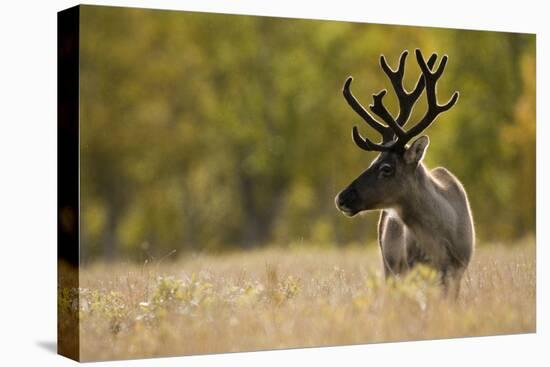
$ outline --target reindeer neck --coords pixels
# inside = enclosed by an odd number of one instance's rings
[[[415,172],[414,183],[407,194],[399,205],[395,208],[398,214],[406,225],[414,231],[415,229],[422,230],[430,230],[441,219],[441,215],[445,209],[444,201],[441,200],[441,196],[437,186],[427,168],[421,163]]]

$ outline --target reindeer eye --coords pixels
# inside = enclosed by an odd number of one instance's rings
[[[393,175],[393,168],[391,165],[387,164],[382,164],[379,169],[381,174],[386,177],[391,175],[392,173]]]

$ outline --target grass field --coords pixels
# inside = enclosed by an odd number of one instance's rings
[[[516,246],[485,245],[478,248],[463,281],[461,295],[456,302],[441,297],[434,272],[427,268],[417,268],[406,279],[390,284],[383,283],[378,248],[314,249],[283,249],[277,248],[217,256],[200,255],[183,257],[175,261],[164,260],[142,264],[95,264],[80,271],[80,347],[82,360],[97,360],[258,350],[472,336],[535,332],[535,248],[533,239]]]

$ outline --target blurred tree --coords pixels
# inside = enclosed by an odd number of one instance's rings
[[[334,209],[334,195],[367,167],[374,155],[360,151],[350,140],[351,125],[358,124],[366,135],[372,134],[341,98],[341,87],[348,74],[355,77],[353,88],[365,105],[370,103],[372,93],[391,86],[376,61],[382,52],[394,66],[402,49],[448,52],[451,61],[439,88],[443,100],[457,88],[462,92],[458,106],[430,128],[431,143],[428,165],[446,165],[463,181],[470,196],[479,235],[484,239],[504,240],[534,232],[534,167],[535,115],[534,36],[528,35],[243,16],[83,6],[81,33],[81,158],[82,256],[85,261],[96,259],[160,257],[175,249],[198,251],[220,251],[233,248],[248,248],[274,243],[284,246],[296,244],[338,245],[376,240],[376,213],[349,221]],[[413,56],[408,58],[405,82],[410,89],[420,73]],[[420,101],[412,119],[422,116],[426,102]],[[390,111],[396,112],[397,102],[391,92],[388,97]],[[519,195],[524,199],[510,210],[510,200]]]
[[[514,105],[513,114],[513,119],[502,129],[500,138],[506,149],[507,158],[511,167],[515,167],[515,179],[511,190],[513,195],[510,199],[514,204],[511,211],[513,221],[516,225],[514,235],[519,236],[533,231],[536,218],[536,137],[536,79],[534,49],[522,55],[520,67],[522,81],[521,94]],[[515,205],[520,201],[522,205]]]

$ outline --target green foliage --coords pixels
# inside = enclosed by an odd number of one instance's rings
[[[375,241],[376,215],[350,220],[337,213],[333,203],[334,195],[367,167],[373,156],[356,149],[349,137],[352,124],[361,123],[342,98],[341,87],[347,75],[355,76],[354,91],[366,105],[372,93],[391,86],[378,66],[378,57],[383,52],[394,65],[401,50],[417,48],[449,54],[450,61],[439,87],[441,100],[447,99],[456,88],[462,93],[457,106],[438,120],[428,132],[433,141],[427,156],[429,166],[445,165],[460,178],[469,193],[479,237],[503,241],[534,232],[535,182],[534,152],[535,130],[534,36],[528,35],[318,21],[83,6],[82,11],[81,44],[81,158],[82,254],[84,261],[119,256],[138,260],[161,257],[173,249],[216,252],[234,248],[247,248],[273,243],[283,244],[315,242],[342,245],[358,241]],[[411,87],[420,70],[411,56],[407,63],[406,86]],[[426,105],[421,100],[412,119],[421,117]],[[389,111],[397,111],[396,99],[388,94]]]
[[[58,306],[61,311],[59,313],[67,315],[75,311],[77,311],[79,302],[78,297],[78,293],[79,295],[78,289],[74,288],[64,287],[60,287],[58,290],[58,296],[57,298],[58,302]]]
[[[136,317],[136,320],[156,321],[157,319],[165,317],[168,312],[174,312],[178,314],[193,315],[199,307],[212,304],[213,298],[212,284],[199,281],[193,273],[192,278],[185,281],[171,277],[158,277],[156,286],[153,295],[150,300],[139,303],[142,313]]]
[[[122,330],[128,328],[130,320],[129,309],[127,303],[122,294],[118,292],[84,288],[78,288],[79,304],[79,315],[80,321],[90,317],[102,320],[104,324],[108,324],[108,328],[113,335],[117,334]],[[100,327],[106,327],[102,325]]]

